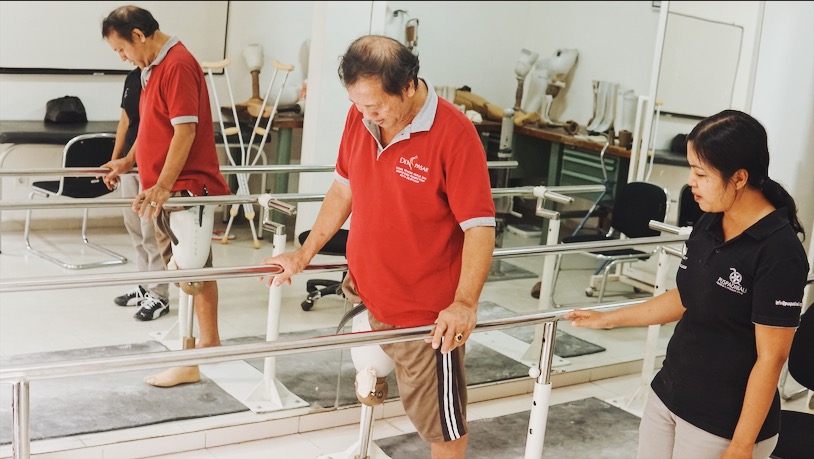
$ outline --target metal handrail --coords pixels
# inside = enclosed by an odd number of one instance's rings
[[[315,172],[331,172],[335,170],[335,165],[290,165],[263,165],[241,166],[220,166],[220,173],[225,174],[264,173],[292,173]],[[12,176],[16,177],[27,176],[52,176],[73,177],[100,176],[108,174],[110,169],[98,168],[68,167],[70,168],[0,169],[0,177]],[[518,167],[519,163],[515,161],[487,161],[487,169],[508,169]],[[137,174],[139,170],[135,168],[124,173],[125,175]]]
[[[133,203],[133,198],[75,198],[67,201],[59,200],[55,201],[43,200],[0,201],[0,211],[7,211],[37,209],[75,209],[117,207],[130,207]],[[249,195],[237,195],[178,197],[169,198],[164,206],[214,205],[233,204],[251,204],[258,203],[258,198],[267,194],[251,194]],[[286,202],[317,202],[324,199],[325,194],[280,193],[271,195],[274,199]],[[496,188],[492,189],[493,196],[523,195],[533,196],[536,187],[516,187],[514,188]],[[546,190],[562,193],[590,192],[595,191],[592,186],[585,186],[578,189],[574,187],[545,187]]]
[[[111,171],[109,169],[94,167],[66,167],[64,168],[37,168],[15,169],[0,169],[0,178],[7,177],[42,176],[73,177],[97,177],[106,175]],[[290,173],[313,172],[331,172],[335,170],[335,165],[254,165],[250,166],[220,166],[220,172],[225,175],[251,173]],[[134,168],[119,175],[134,175],[138,174],[138,169]]]
[[[305,339],[191,349],[173,352],[86,359],[58,362],[0,367],[0,382],[13,385],[12,395],[13,429],[12,447],[15,459],[26,459],[30,458],[29,405],[30,380],[101,374],[169,366],[201,365],[234,360],[257,358],[269,358],[281,355],[354,347],[366,344],[383,344],[422,339],[431,331],[432,326],[331,335]],[[540,374],[535,377],[535,385],[549,385],[550,364],[553,350],[553,328],[558,320],[569,311],[561,309],[555,312],[546,312],[505,319],[488,320],[476,325],[474,332],[480,332],[545,323],[544,339],[537,367]],[[65,276],[61,279],[34,279],[0,283],[0,291],[21,291],[34,289],[57,288],[57,284],[74,287],[108,285],[119,282],[132,283],[131,276],[145,283],[145,273],[126,273],[104,276]],[[275,265],[264,265],[257,267],[213,268],[156,273],[166,282],[177,280],[212,279],[217,270],[221,277],[240,277],[279,273],[282,267]],[[513,249],[495,249],[497,257],[540,255],[544,253],[565,253],[575,251],[578,244],[568,244],[568,247],[542,246]],[[626,246],[680,240],[687,237],[672,237],[614,241],[605,241],[591,244],[579,244],[583,249],[607,246],[612,242],[614,246]],[[596,310],[638,304],[646,299],[606,304],[581,309]],[[343,265],[333,265],[331,269],[344,269]]]
[[[167,352],[94,358],[42,363],[4,366],[0,369],[0,383],[12,384],[19,382],[140,370],[170,366],[185,366],[210,364],[228,361],[280,356],[292,354],[342,349],[364,345],[383,344],[422,339],[433,329],[432,325],[376,331],[356,332],[297,339],[191,349]],[[473,332],[486,332],[559,320],[574,309],[560,309],[556,311],[531,314],[501,319],[486,320],[477,324]],[[642,303],[647,299],[638,299],[579,308],[581,310],[603,310]]]
[[[135,283],[174,282],[215,279],[213,278],[236,278],[273,275],[280,273],[281,267],[277,265],[258,265],[237,267],[189,269],[164,271],[54,276],[45,278],[0,279],[0,293],[109,286],[118,285],[127,285]],[[574,253],[592,250],[623,248],[644,245],[658,245],[686,241],[687,235],[676,235],[641,238],[551,245],[508,248],[496,248],[493,253],[493,258],[510,258]],[[322,272],[343,271],[347,269],[347,263],[308,265],[304,270],[315,273]]]
[[[422,339],[434,328],[429,325],[417,327],[326,335],[304,339],[269,341],[261,343],[212,347],[157,353],[85,359],[37,364],[29,364],[0,368],[0,383],[12,384],[12,398],[13,426],[12,447],[14,459],[30,459],[29,410],[30,381],[76,376],[85,376],[175,366],[205,365],[229,361],[268,358],[285,355],[342,349],[360,346],[392,343]],[[554,336],[551,326],[572,310],[561,310],[556,312],[540,313],[509,318],[488,320],[475,325],[474,333],[498,330],[508,328],[546,323],[546,329],[538,365],[533,367],[540,370],[534,385],[546,384],[550,387],[549,378]],[[584,310],[601,310],[637,304],[646,301],[642,299],[580,308]],[[539,410],[547,407],[547,400]]]
[[[0,368],[0,383],[13,384],[14,434],[12,444],[16,458],[28,458],[30,450],[28,431],[28,394],[30,381],[131,371],[170,366],[204,365],[236,360],[244,360],[348,348],[363,345],[383,344],[422,339],[432,330],[432,325],[418,327],[328,335],[299,339],[183,350],[184,351],[85,359],[39,364],[26,364]],[[669,237],[640,238],[616,241],[605,241],[588,244],[568,244],[568,248],[557,245],[495,250],[495,257],[542,255],[611,247],[631,246],[684,241],[689,237],[688,233]],[[472,333],[477,333],[559,321],[574,308],[484,321],[477,324]],[[280,267],[276,265],[263,265],[252,267],[223,268],[218,277],[243,277],[251,275],[280,273]],[[180,270],[163,277],[165,281],[212,278],[220,268],[195,270]],[[645,298],[578,308],[582,310],[601,310],[629,306],[646,302]],[[99,286],[100,276],[69,276],[73,286],[83,281]],[[544,344],[538,367],[546,372],[550,369],[544,366],[553,347]],[[315,266],[305,268],[340,270],[345,268],[344,264]],[[4,281],[0,286],[2,292],[10,283]],[[111,275],[116,283],[122,275]],[[144,273],[133,273],[143,280]],[[808,276],[809,284],[814,280],[814,276]]]

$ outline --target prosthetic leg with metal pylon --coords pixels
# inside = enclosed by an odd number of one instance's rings
[[[357,398],[362,404],[361,409],[359,439],[343,451],[319,456],[319,459],[371,459],[369,451],[372,447],[374,411],[375,406],[382,404],[388,395],[388,384],[385,378],[394,370],[394,363],[379,345],[368,345],[351,348],[351,356],[357,373],[355,381],[355,390]],[[353,333],[371,331],[367,313],[363,304],[358,303],[343,318],[336,332],[340,332],[346,321],[352,318],[352,329]]]
[[[168,264],[168,269],[195,269],[204,267],[210,253],[214,214],[216,206],[210,205],[195,205],[188,208],[170,213],[169,218],[169,229],[171,233],[171,245],[173,254]],[[174,344],[167,339],[171,331],[152,334],[157,340],[161,341],[171,349],[190,349],[195,348],[194,324],[194,297],[200,290],[200,280],[190,282],[180,282],[179,302],[177,330],[180,341]]]
[[[308,403],[284,387],[276,377],[276,357],[269,357],[265,359],[262,374],[245,361],[225,362],[200,368],[225,391],[246,405],[252,411],[260,413],[283,410],[307,409]],[[186,210],[170,213],[170,226],[173,233],[179,236],[179,245],[173,245],[173,256],[169,269],[192,269],[204,267],[211,247],[211,235],[214,219],[215,205],[204,206],[194,206]],[[199,282],[180,282],[178,322],[169,331],[150,333],[154,338],[172,350],[195,348],[193,296],[199,292]],[[269,297],[266,341],[273,341],[279,338],[279,321],[282,299],[282,286],[270,286]],[[257,195],[256,204],[268,211],[279,211],[289,215],[296,214],[296,207],[275,199],[268,194]],[[262,223],[274,234],[272,256],[283,252],[286,242],[285,227],[265,218]]]
[[[214,79],[213,71],[223,70],[226,80],[235,127],[226,129],[221,111],[217,110],[218,119],[228,160],[233,167],[237,165],[230,152],[229,136],[237,135],[240,148],[240,165],[249,166],[254,166],[264,153],[263,148],[270,132],[272,122],[277,112],[277,108],[288,76],[295,67],[274,61],[275,70],[266,92],[261,106],[256,114],[249,110],[249,114],[257,118],[248,143],[244,143],[242,132],[228,72],[229,58],[218,62],[205,62],[200,64],[208,76],[214,100],[216,106],[221,107]],[[259,126],[262,117],[266,114],[269,97],[279,71],[284,71],[284,77],[276,96],[273,106],[268,114],[268,119],[265,129]],[[254,248],[259,249],[258,232],[255,228],[254,221],[255,214],[253,204],[243,204],[244,215],[249,222],[252,233]],[[230,211],[230,217],[224,234],[220,242],[227,245],[232,224],[239,211],[240,204],[232,204]],[[249,174],[236,174],[238,185],[237,195],[249,195]],[[251,151],[257,134],[261,135],[256,154],[252,157]]]

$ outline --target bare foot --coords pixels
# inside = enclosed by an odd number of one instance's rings
[[[158,387],[172,387],[180,384],[200,382],[200,372],[198,366],[186,366],[184,367],[175,367],[165,370],[158,374],[146,377],[144,381],[149,384]]]

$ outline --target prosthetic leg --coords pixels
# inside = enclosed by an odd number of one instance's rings
[[[521,105],[525,79],[531,70],[534,63],[538,60],[539,54],[527,49],[522,49],[515,68],[515,72],[517,77],[517,86],[515,100],[514,111],[516,112],[521,110]]]
[[[537,60],[530,78],[530,86],[523,109],[515,115],[515,124],[519,126],[536,123],[543,126],[562,127],[570,134],[576,134],[579,125],[573,121],[559,122],[552,119],[551,114],[551,108],[554,100],[567,87],[565,82],[568,74],[575,64],[578,56],[578,51],[574,49],[558,49],[551,58]]]
[[[182,269],[196,269],[204,267],[210,252],[215,206],[194,205],[180,210],[170,212],[168,218],[166,214],[162,214],[158,224],[164,227],[171,240],[172,256],[167,265],[167,270]],[[168,340],[171,331],[177,327],[180,349],[193,349],[197,346],[194,334],[194,296],[200,293],[203,281],[187,281],[178,283],[180,288],[178,314],[178,320],[169,331],[150,334],[173,350],[179,350],[178,346]],[[146,377],[145,382],[156,387],[171,387],[179,384],[199,382],[201,373],[197,366],[181,366],[167,369],[157,374]]]
[[[168,269],[195,269],[204,267],[210,252],[215,210],[216,206],[209,206],[197,205],[184,210],[171,212],[169,217],[172,236],[172,248],[173,254],[168,265]],[[199,294],[201,281],[179,282],[181,291],[179,295],[179,334],[182,338],[182,349],[190,349],[195,348],[194,326],[194,295]]]
[[[357,398],[362,404],[359,439],[344,451],[320,456],[320,459],[370,459],[369,451],[372,439],[373,415],[374,407],[383,403],[388,393],[388,386],[386,378],[394,368],[394,363],[379,345],[368,345],[351,348],[351,356],[357,372],[355,383],[355,390]],[[362,332],[371,331],[366,310],[362,311],[353,317],[352,332]]]

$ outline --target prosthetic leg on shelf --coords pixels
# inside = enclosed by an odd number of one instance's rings
[[[552,119],[551,110],[554,99],[561,95],[566,86],[566,77],[576,63],[579,52],[575,49],[558,49],[552,57],[536,60],[532,71],[528,78],[529,86],[525,101],[522,110],[518,110],[515,116],[515,124],[519,126],[527,124],[538,124],[542,126],[561,127],[571,134],[575,134],[579,127],[577,123],[573,121],[560,122]]]

